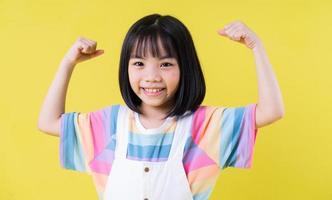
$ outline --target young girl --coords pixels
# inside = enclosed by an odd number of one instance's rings
[[[92,176],[100,199],[107,200],[193,200],[208,200],[220,172],[227,167],[248,168],[252,166],[253,151],[258,128],[280,119],[283,115],[283,105],[280,91],[262,44],[258,37],[241,21],[232,22],[217,32],[221,35],[242,43],[252,50],[256,59],[259,95],[259,103],[238,107],[205,106],[201,105],[205,95],[205,81],[191,35],[183,23],[169,15],[164,16],[153,14],[142,18],[132,25],[125,37],[120,57],[119,80],[120,90],[126,105],[117,104],[108,106],[95,111],[86,113],[72,112],[64,112],[66,92],[72,71],[78,63],[103,54],[104,50],[96,50],[96,41],[80,37],[70,49],[61,62],[60,67],[50,88],[40,114],[38,127],[41,131],[60,137],[60,150],[61,166],[67,169],[88,173]]]

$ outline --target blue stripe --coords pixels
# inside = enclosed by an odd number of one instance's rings
[[[161,145],[171,145],[173,140],[174,132],[173,133],[169,133],[151,134],[142,134],[129,132],[129,139],[128,137],[129,143],[130,143],[134,145],[139,145],[143,146],[154,145],[160,146]]]
[[[110,150],[115,151],[116,144],[116,140],[117,124],[118,116],[120,105],[121,104],[119,104],[111,106],[110,120],[110,124],[111,142],[105,147]]]
[[[231,136],[230,132],[231,132],[233,128],[233,124],[232,122],[233,118],[231,117],[231,113],[232,113],[230,109],[226,109],[223,111],[222,118],[221,128],[220,149],[220,167],[222,168],[226,168],[228,164],[228,160],[231,149],[229,144],[231,140]]]
[[[67,113],[64,115],[64,119],[63,146],[63,157],[64,163],[63,163],[65,168],[75,170],[73,158],[74,155],[73,148],[76,137],[75,139],[75,133],[74,120],[76,113],[74,112],[69,112],[71,113]]]
[[[111,125],[111,133],[112,135],[116,133],[117,125],[118,112],[119,112],[120,105],[115,105],[111,106],[111,112],[110,119],[111,123],[110,121]]]
[[[223,111],[221,129],[220,155],[220,166],[221,168],[225,168],[229,166],[233,166],[235,163],[237,154],[236,153],[237,148],[239,141],[239,136],[241,128],[242,118],[243,120],[243,114],[245,110],[245,107],[234,107],[230,108],[227,108]]]
[[[193,198],[193,200],[197,200],[208,199],[208,198],[210,195],[212,191],[212,187],[209,187],[208,189],[204,191],[194,195]]]
[[[241,126],[243,119],[243,114],[245,110],[245,108],[244,107],[240,107],[238,108],[234,108],[233,113],[234,111],[234,122],[232,136],[232,143],[231,141],[232,147],[232,152],[230,156],[230,161],[229,165],[234,167],[237,159],[237,152],[241,135]]]
[[[168,158],[168,156],[170,151],[171,145],[157,146],[143,146],[128,144],[128,156],[133,157],[138,157],[143,159],[152,158]]]

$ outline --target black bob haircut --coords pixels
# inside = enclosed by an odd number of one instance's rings
[[[119,83],[121,94],[125,102],[130,109],[138,113],[142,114],[139,108],[142,101],[134,92],[130,85],[128,71],[128,66],[130,57],[133,53],[134,49],[136,49],[135,55],[142,57],[144,57],[147,48],[149,45],[148,51],[154,56],[160,56],[160,47],[158,45],[158,39],[160,39],[163,48],[170,57],[176,58],[180,69],[180,75],[179,86],[173,98],[175,98],[175,102],[165,118],[175,116],[180,117],[188,111],[193,112],[198,108],[204,99],[206,90],[205,80],[192,38],[190,33],[184,24],[176,18],[169,15],[151,14],[140,19],[131,26],[126,35],[122,47],[119,66]]]

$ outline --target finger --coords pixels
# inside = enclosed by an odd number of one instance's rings
[[[230,31],[232,35],[232,38],[235,40],[240,40],[243,35],[244,35],[244,31],[242,25],[239,23],[237,23],[231,31]]]
[[[92,45],[91,46],[91,42],[87,39],[83,37],[79,37],[78,42],[86,44],[88,47],[88,49],[90,49]]]
[[[96,51],[92,54],[88,55],[89,59],[102,55],[104,52],[104,50],[98,50]]]
[[[89,46],[90,52],[92,53],[96,51],[97,43],[94,41],[87,39],[83,41],[86,42]]]
[[[101,50],[96,50],[94,54],[92,54],[93,56],[91,57],[94,57],[104,54],[104,50],[100,49]]]
[[[86,53],[90,53],[90,54],[94,52],[95,52],[96,48],[96,45],[90,42],[91,41],[84,40],[80,42],[84,43],[86,46]]]
[[[233,22],[225,26],[225,28],[228,32],[228,30],[232,30],[238,28],[239,26],[239,24],[235,22]]]
[[[83,41],[88,44],[90,45],[88,46],[95,47],[96,47],[96,42],[95,42],[87,39]]]
[[[224,28],[219,30],[218,29],[218,33],[223,36],[229,37],[229,29]]]
[[[97,42],[93,40],[87,39],[85,40],[91,44],[97,44]]]
[[[243,35],[244,35],[242,30],[236,30],[233,37],[234,39],[239,41]]]
[[[230,23],[228,24],[226,24],[223,28],[218,30],[218,33],[223,36],[227,36],[227,32],[226,31],[233,25]]]
[[[223,36],[227,36],[227,35],[224,29],[220,29],[216,32],[219,32],[217,33]]]
[[[88,54],[89,54],[89,50],[90,52],[89,47],[90,49],[89,45],[84,42],[80,41],[79,45],[81,53]]]
[[[238,28],[238,26],[234,23],[232,24],[230,24],[232,25],[228,27],[225,31],[227,35],[229,38],[229,39],[233,39],[234,35],[234,33]]]
[[[95,42],[91,42],[91,44],[90,45],[92,50],[95,51],[96,51],[97,47],[97,43]]]
[[[235,40],[234,35],[237,30],[238,30],[237,27],[232,26],[234,27],[229,28],[226,32],[229,38],[233,40]]]
[[[231,35],[233,34],[234,30],[234,29],[238,29],[240,25],[240,24],[235,21],[235,22],[230,23],[225,25],[222,29],[218,30],[218,32],[220,35],[230,37],[228,38],[232,39]]]

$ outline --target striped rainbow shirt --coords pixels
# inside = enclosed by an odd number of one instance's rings
[[[95,111],[86,113],[74,112],[62,113],[61,120],[60,143],[60,161],[63,168],[87,173],[92,176],[100,200],[102,200],[106,183],[114,158],[114,153],[116,142],[117,116],[119,112],[130,111],[129,133],[127,155],[128,159],[144,161],[162,162],[167,160],[170,151],[176,124],[175,118],[171,118],[165,121],[159,128],[145,129],[140,122],[137,114],[124,105],[117,104],[105,107]],[[252,164],[253,153],[256,136],[258,130],[255,124],[255,113],[257,104],[250,104],[240,107],[228,107],[200,106],[193,114],[191,123],[192,136],[187,139],[184,151],[183,164],[192,193],[194,200],[207,200],[212,192],[214,186],[221,171],[228,167],[247,168],[251,168]]]

